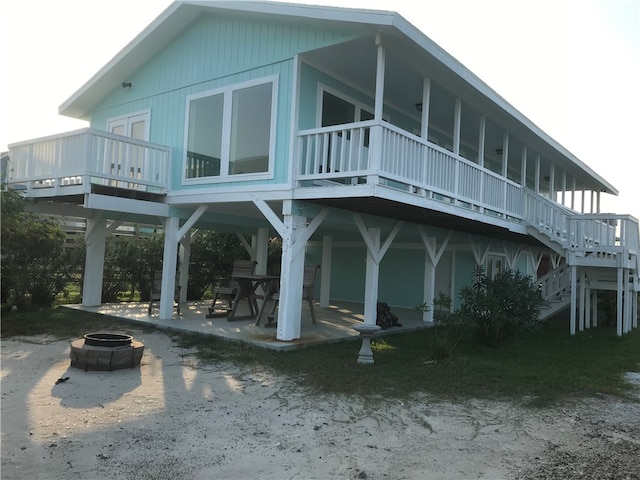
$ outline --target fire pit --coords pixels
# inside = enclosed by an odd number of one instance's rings
[[[97,346],[112,347],[129,346],[132,340],[132,336],[124,334],[98,333],[84,334],[84,341],[85,345]]]
[[[86,370],[111,371],[119,369],[131,368],[139,366],[145,346],[140,342],[134,341],[132,336],[124,334],[104,333],[85,334],[82,339],[71,341],[71,367]]]

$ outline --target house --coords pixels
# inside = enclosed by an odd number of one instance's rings
[[[256,272],[266,273],[267,241],[279,235],[283,242],[277,337],[284,342],[300,338],[303,264],[321,264],[317,293],[321,308],[334,299],[363,302],[366,323],[375,323],[377,300],[396,306],[432,305],[439,292],[457,300],[459,290],[470,282],[475,264],[483,265],[490,274],[508,266],[536,277],[549,304],[541,318],[570,308],[570,333],[597,324],[599,291],[616,291],[618,336],[637,326],[639,223],[631,215],[600,213],[601,195],[617,195],[617,189],[534,124],[399,14],[391,12],[263,2],[185,1],[174,3],[60,107],[60,114],[90,121],[90,128],[10,145],[9,184],[21,188],[42,212],[86,218],[87,253],[83,305],[99,305],[106,236],[124,222],[164,225],[165,238],[160,318],[171,319],[178,248],[187,256],[192,235],[202,229],[236,232],[257,264]],[[432,308],[424,313],[424,322],[432,322]],[[179,274],[183,285],[189,272],[182,268]]]

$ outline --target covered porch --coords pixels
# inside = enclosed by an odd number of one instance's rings
[[[364,322],[364,304],[349,302],[331,302],[328,307],[321,307],[316,303],[314,307],[317,323],[312,324],[308,304],[304,304],[302,309],[300,338],[285,342],[276,339],[276,328],[266,326],[265,320],[258,326],[254,325],[255,319],[251,317],[246,304],[240,305],[238,309],[238,319],[230,322],[224,317],[206,318],[211,301],[181,302],[181,316],[174,311],[172,319],[160,319],[157,308],[148,315],[148,302],[130,302],[102,304],[98,306],[66,305],[64,307],[93,313],[123,320],[123,330],[129,325],[149,325],[159,328],[181,332],[208,335],[225,340],[243,342],[265,348],[276,350],[288,350],[330,342],[352,340],[359,334],[353,327]],[[376,335],[381,336],[404,332],[421,330],[430,327],[422,319],[422,312],[416,309],[391,307],[392,312],[398,317],[401,327],[391,327],[381,331]]]

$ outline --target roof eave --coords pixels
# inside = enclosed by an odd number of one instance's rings
[[[334,21],[342,23],[367,24],[379,27],[393,27],[448,68],[457,76],[516,121],[532,132],[559,154],[571,162],[601,185],[603,192],[618,195],[618,190],[516,109],[466,67],[396,12],[338,7],[316,6],[277,2],[253,1],[179,1],[172,4],[166,9],[146,28],[130,42],[87,82],[59,107],[59,114],[88,121],[91,108],[130,77],[141,64],[141,60],[148,59],[163,48],[175,35],[189,24],[202,11],[216,9],[257,14],[307,18],[314,21]]]
[[[398,30],[439,61],[449,68],[452,72],[504,112],[532,132],[559,154],[574,164],[581,170],[589,175],[601,185],[601,192],[618,195],[619,191],[611,184],[593,170],[514,107],[470,70],[400,15],[395,15],[393,24]]]

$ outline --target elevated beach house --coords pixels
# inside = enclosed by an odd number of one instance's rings
[[[411,308],[425,303],[424,322],[432,321],[434,299],[442,292],[458,303],[458,291],[472,280],[475,265],[483,265],[489,275],[504,268],[517,269],[536,278],[550,305],[541,312],[541,319],[569,309],[571,333],[597,323],[598,301],[608,289],[616,307],[618,336],[637,326],[639,222],[629,215],[600,212],[601,195],[618,193],[612,185],[541,130],[461,64],[401,16],[392,12],[266,2],[176,1],[60,107],[60,114],[90,121],[90,128],[10,145],[9,187],[21,188],[41,212],[86,218],[87,252],[82,302],[85,306],[100,305],[106,235],[123,222],[162,225],[165,237],[160,318],[169,319],[173,313],[173,284],[179,264],[181,283],[188,279],[187,262],[176,259],[180,247],[188,255],[191,236],[198,230],[233,231],[242,237],[260,273],[265,273],[268,240],[281,236],[283,248],[276,338],[285,341],[300,338],[303,265],[320,264],[315,292],[321,309],[333,301],[361,302],[366,323],[376,323],[376,302]]]

